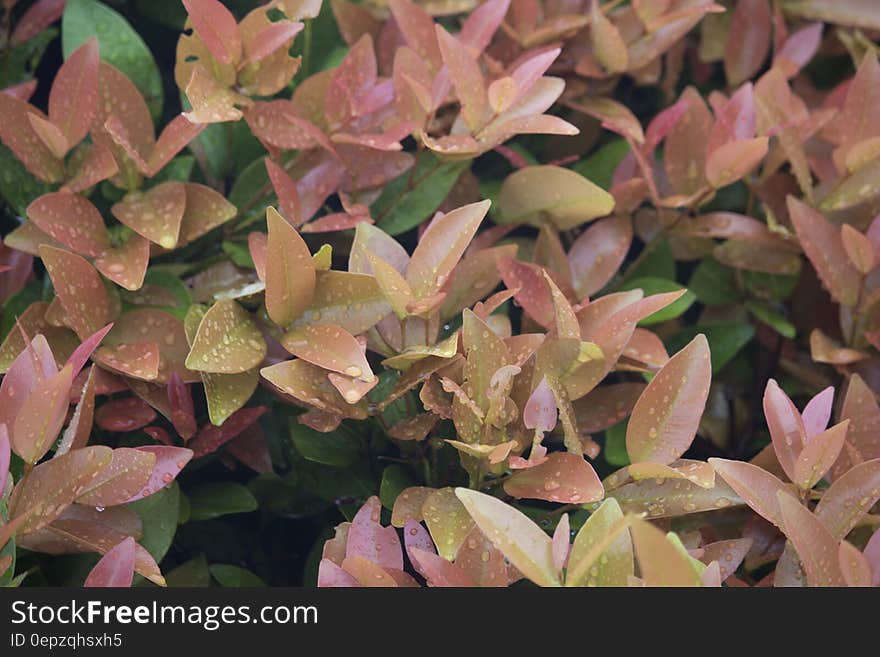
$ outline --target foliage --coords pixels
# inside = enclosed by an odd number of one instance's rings
[[[62,585],[575,586],[875,586],[880,584],[880,405],[880,64],[880,9],[859,0],[458,1],[189,0],[155,3],[88,0],[7,0],[0,11],[0,304],[0,585]]]

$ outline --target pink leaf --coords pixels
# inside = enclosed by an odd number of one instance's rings
[[[781,69],[787,78],[793,78],[813,57],[821,44],[823,25],[820,21],[802,28],[790,35],[784,42],[782,46],[776,53],[773,60],[773,67]]]
[[[194,453],[194,458],[199,458],[215,452],[223,445],[237,436],[245,429],[257,421],[268,409],[264,406],[241,408],[227,418],[221,426],[204,425],[189,445]]]
[[[680,457],[690,446],[696,433],[708,395],[711,378],[711,368],[709,348],[706,338],[700,334],[668,361],[650,382],[635,405],[627,428],[626,439],[627,450],[632,462],[648,461],[665,465]]]
[[[219,0],[182,0],[197,34],[212,55],[223,64],[237,64],[241,56],[242,45],[237,23],[231,12]]]
[[[9,436],[6,424],[0,424],[0,496],[5,492],[11,457],[11,450]]]
[[[811,398],[801,413],[808,441],[813,437],[824,431],[827,426],[831,416],[834,397],[834,388],[830,386]]]
[[[574,503],[581,504],[601,500],[604,495],[604,488],[593,468],[581,455],[565,452],[555,452],[548,455],[546,460],[540,464],[517,472],[509,477],[504,484],[505,492],[517,498],[539,499],[559,503]]]
[[[74,379],[88,361],[92,354],[107,334],[112,328],[114,324],[110,323],[87,338],[77,347],[67,360],[66,365],[70,366],[72,370]]]
[[[554,531],[552,539],[553,561],[558,572],[561,572],[567,562],[570,549],[570,526],[569,517],[566,512],[559,521]]]
[[[790,494],[780,491],[777,496],[782,522],[782,528],[787,537],[794,545],[807,576],[807,581],[810,586],[842,586],[846,584],[838,558],[838,542],[822,524],[819,519]]]
[[[763,401],[763,406],[774,449],[780,464],[790,480],[796,481],[796,464],[807,441],[806,429],[802,417],[793,403],[772,378],[766,386]]]
[[[72,53],[58,71],[50,91],[48,107],[50,121],[59,128],[66,138],[69,146],[77,144],[85,137],[98,114],[99,45],[96,37],[92,37]]]
[[[355,587],[359,586],[358,580],[329,559],[324,558],[320,562],[318,572],[317,587]]]
[[[377,497],[372,497],[362,506],[355,516],[349,529],[346,551],[346,558],[361,557],[381,567],[402,570],[403,562],[401,547],[395,528],[391,526],[383,527],[380,523],[381,504]]]
[[[132,502],[155,493],[172,482],[193,456],[193,451],[186,448],[162,445],[149,445],[136,448],[141,451],[154,454],[156,458],[156,462],[148,481],[142,490],[126,502]]]
[[[104,555],[90,572],[82,586],[86,587],[131,587],[135,570],[135,539],[129,536],[108,551]]]
[[[556,400],[546,378],[542,378],[539,384],[532,392],[523,410],[523,422],[528,429],[535,429],[537,434],[551,431],[556,426],[558,413]]]

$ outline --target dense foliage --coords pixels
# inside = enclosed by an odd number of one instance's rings
[[[880,125],[879,4],[869,0],[276,0],[3,0],[0,16],[0,341],[0,585],[101,585],[541,586],[869,586],[880,582],[880,405]]]

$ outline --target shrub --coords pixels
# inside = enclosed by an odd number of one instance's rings
[[[880,497],[880,278],[880,148],[879,11],[860,2],[791,2],[466,0],[460,3],[183,0],[179,3],[4,2],[0,80],[0,197],[2,201],[0,398],[0,582],[7,584],[163,585],[500,586],[529,582],[543,586],[871,586],[880,583],[880,540],[874,508]]]

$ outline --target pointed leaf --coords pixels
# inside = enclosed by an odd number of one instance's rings
[[[266,305],[269,316],[278,325],[284,327],[290,324],[307,309],[314,299],[316,280],[315,266],[307,246],[296,230],[273,208],[268,207],[267,212],[268,238],[266,258]]]
[[[108,551],[104,555],[90,572],[83,585],[87,588],[98,587],[131,587],[135,570],[135,541],[132,537],[128,537]]]
[[[568,452],[556,452],[549,454],[545,462],[530,468],[516,472],[503,483],[505,492],[517,498],[541,499],[553,502],[579,504],[598,501],[604,497],[604,489],[593,468],[582,456]]]
[[[185,364],[188,368],[211,373],[236,374],[253,368],[259,365],[265,357],[267,348],[264,338],[248,313],[235,300],[225,299],[217,302],[209,309],[201,321]]]
[[[780,491],[777,495],[779,508],[782,520],[782,528],[788,538],[794,545],[806,573],[808,586],[845,586],[846,584],[838,557],[838,542],[822,524],[818,518],[788,493]]]

